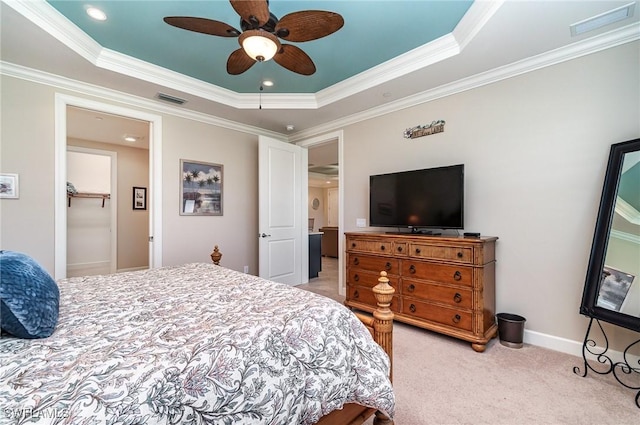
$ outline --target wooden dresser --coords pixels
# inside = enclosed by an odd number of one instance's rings
[[[484,352],[488,341],[497,335],[497,325],[495,321],[495,243],[498,237],[485,237],[477,238],[378,233],[346,233],[347,283],[345,306],[371,312],[375,309],[376,301],[371,288],[376,285],[380,271],[385,270],[392,286],[396,291],[391,307],[396,320],[455,337],[470,342],[473,349],[478,352]]]

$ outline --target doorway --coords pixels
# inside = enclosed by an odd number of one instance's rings
[[[341,237],[344,228],[343,217],[343,159],[343,131],[338,131],[296,143],[309,149],[309,218],[322,214],[322,218],[319,223],[314,220],[314,230],[319,230],[323,227],[330,227],[333,237],[331,250],[335,255],[323,257],[322,270],[332,270],[337,287],[334,292],[344,297],[346,291],[344,285],[345,280],[344,271],[343,238]],[[317,210],[313,210],[314,200],[319,197],[323,200]],[[325,266],[325,260],[332,263]],[[332,247],[335,242],[336,248]]]
[[[160,116],[135,110],[56,93],[55,114],[55,227],[55,279],[67,278],[67,210],[68,206],[67,179],[68,118],[71,108],[94,114],[104,114],[103,121],[106,116],[135,121],[144,123],[146,128],[148,147],[144,154],[148,169],[145,173],[145,178],[148,183],[146,188],[147,202],[148,225],[143,228],[147,240],[144,249],[148,254],[147,267],[153,268],[162,266],[162,236],[161,219],[162,189],[160,184],[153,184],[161,181],[162,170],[161,153],[161,135],[162,121]],[[88,123],[88,127],[98,128],[100,119]],[[133,191],[133,187],[124,187],[120,192],[123,197],[127,191]],[[125,202],[120,202],[119,209],[133,207]],[[135,267],[117,266],[120,271],[135,269]]]
[[[68,146],[67,155],[67,277],[114,273],[117,269],[117,180],[117,152]]]

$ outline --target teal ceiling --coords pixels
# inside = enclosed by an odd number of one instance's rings
[[[192,32],[170,26],[163,21],[164,16],[192,16],[219,20],[240,30],[239,17],[227,0],[194,1],[146,0],[142,1],[48,1],[48,3],[103,47],[238,93],[256,93],[263,79],[270,79],[276,84],[264,90],[270,93],[315,93],[451,32],[472,4],[470,0],[373,1],[369,0],[315,1],[271,0],[269,10],[279,18],[289,13],[304,10],[326,10],[341,13],[345,22],[344,27],[337,32],[321,39],[302,43],[292,43],[306,52],[316,64],[317,72],[311,76],[298,75],[281,67],[273,61],[257,64],[241,75],[233,76],[226,73],[226,62],[229,55],[239,47],[237,38],[224,38]],[[105,22],[95,21],[85,13],[89,5],[100,8],[109,17]]]

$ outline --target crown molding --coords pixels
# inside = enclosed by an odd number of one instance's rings
[[[453,31],[453,34],[462,50],[466,47],[469,42],[477,35],[484,26],[493,16],[504,3],[506,0],[475,0],[472,5]]]
[[[119,103],[129,106],[148,110],[213,125],[228,129],[251,134],[268,136],[280,140],[286,140],[286,136],[280,133],[271,131],[202,113],[160,103],[160,101],[154,101],[127,93],[117,91],[37,70],[6,62],[0,60],[0,74],[49,86],[87,96],[92,96],[100,99]]]
[[[379,106],[360,113],[354,114],[290,135],[290,141],[299,141],[365,120],[370,119],[445,97],[487,85],[530,72],[628,43],[640,40],[640,21],[627,26],[560,48],[475,75]]]
[[[635,225],[640,225],[640,211],[636,210],[634,207],[619,196],[617,196],[615,206],[615,212],[621,216],[626,220],[631,223]]]

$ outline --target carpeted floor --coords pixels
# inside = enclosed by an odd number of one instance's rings
[[[502,346],[497,339],[492,340],[483,354],[472,350],[469,343],[396,322],[394,326],[394,385],[396,396],[395,425],[449,424],[559,425],[564,424],[589,425],[594,424],[640,425],[640,409],[634,404],[640,385],[640,374],[635,373],[629,383],[635,390],[625,388],[610,375],[598,375],[589,370],[586,378],[574,373],[573,368],[577,366],[583,372],[582,358],[526,344],[521,350]],[[300,287],[341,301],[345,299],[337,294],[337,260],[323,259],[323,271],[319,277]]]

